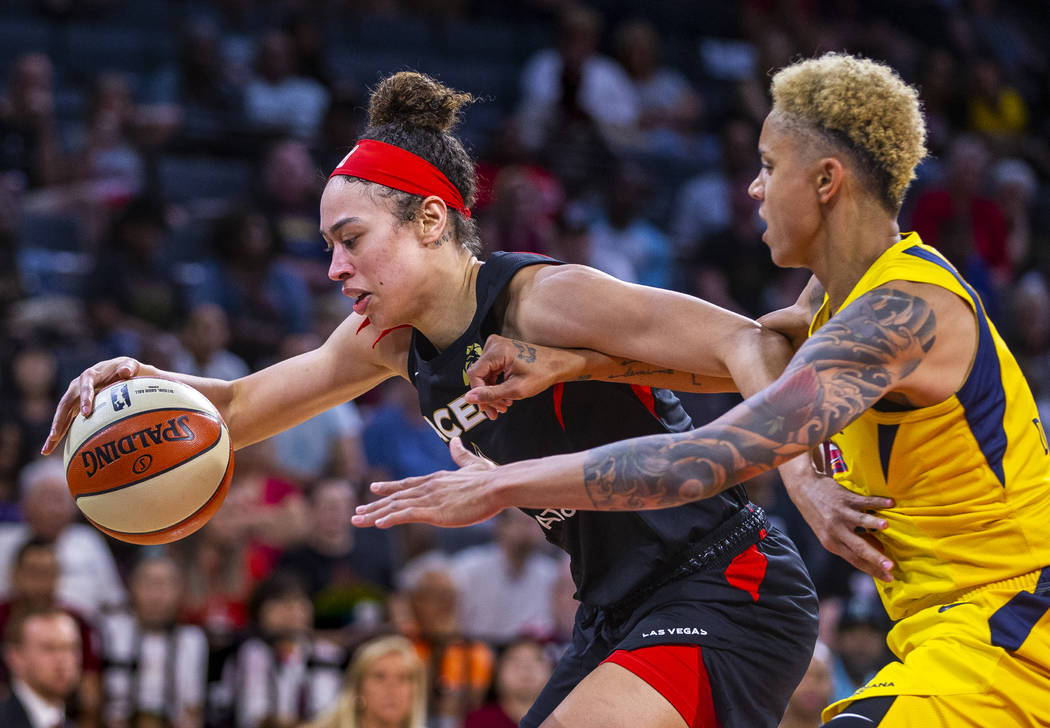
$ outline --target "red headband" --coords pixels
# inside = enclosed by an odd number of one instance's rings
[[[395,189],[424,197],[432,195],[440,197],[448,207],[459,211],[469,219],[471,213],[465,204],[459,191],[438,168],[417,155],[397,146],[374,140],[360,140],[333,171],[329,178],[339,175],[350,176],[373,182]]]

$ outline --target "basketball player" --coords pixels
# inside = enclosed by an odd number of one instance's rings
[[[655,383],[678,389],[717,391],[736,386],[751,394],[770,382],[791,356],[786,340],[749,320],[688,296],[626,284],[582,266],[557,265],[537,255],[495,254],[483,265],[474,257],[480,247],[468,209],[475,191],[474,164],[449,130],[467,97],[416,73],[398,73],[382,82],[370,98],[370,128],[332,174],[321,199],[321,231],[332,252],[330,275],[354,301],[354,312],[321,347],[230,383],[167,373],[125,357],[100,363],[73,380],[60,403],[45,451],[53,449],[78,409],[88,413],[94,392],[115,380],[136,375],[164,375],[197,387],[220,409],[237,448],[261,440],[400,374],[416,386],[424,416],[443,439],[458,437],[473,451],[502,462],[580,450],[628,437],[687,430],[692,424],[675,397],[667,391],[602,382],[570,383],[521,402],[495,422],[463,398],[469,387],[466,372],[489,334],[503,334],[551,345],[605,350],[620,357],[604,373],[630,383],[642,371]],[[775,726],[791,693],[807,667],[816,635],[815,599],[809,579],[794,548],[738,487],[681,508],[633,513],[597,513],[542,506],[530,511],[549,540],[570,552],[580,606],[574,643],[522,725],[680,728],[684,726]],[[856,524],[877,527],[882,519],[858,513]],[[640,363],[656,355],[659,367]],[[674,336],[675,346],[654,349]],[[764,674],[759,692],[752,678]]]
[[[667,507],[716,496],[737,482],[823,442],[829,468],[843,485],[862,494],[891,496],[897,505],[884,512],[891,526],[875,537],[895,566],[894,581],[877,583],[888,614],[897,622],[887,640],[898,658],[849,698],[828,706],[823,716],[830,728],[867,728],[871,726],[1050,725],[1050,538],[1050,473],[1047,442],[1034,400],[1017,366],[971,287],[938,252],[897,229],[896,216],[917,162],[925,155],[925,130],[916,92],[884,65],[846,55],[830,54],[781,69],[772,79],[773,106],[760,137],[761,170],[749,189],[768,225],[764,238],[777,265],[810,268],[822,288],[809,311],[808,336],[779,380],[714,422],[696,430],[610,444],[587,452],[497,468],[456,450],[462,471],[374,487],[387,498],[360,509],[357,524],[428,520],[448,524],[478,518],[477,500],[490,512],[510,505],[612,510]],[[494,368],[505,368],[522,388],[526,370],[506,358]],[[536,350],[536,361],[558,360]],[[779,324],[792,328],[786,313]]]

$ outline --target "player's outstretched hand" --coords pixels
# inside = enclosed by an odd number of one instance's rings
[[[422,522],[444,527],[466,526],[486,520],[504,508],[496,504],[492,491],[488,486],[488,473],[496,467],[491,461],[468,452],[458,437],[450,441],[450,453],[460,469],[455,471],[441,471],[425,476],[408,478],[400,481],[372,483],[371,490],[382,498],[371,503],[358,506],[352,520],[353,525],[361,527],[374,526],[384,528],[408,522]]]
[[[465,401],[478,405],[491,420],[504,413],[513,401],[531,397],[545,390],[559,381],[558,374],[563,370],[567,353],[562,350],[539,346],[493,334],[487,338],[482,355],[467,371],[471,390],[466,394]]]
[[[890,498],[861,496],[847,489],[831,478],[812,473],[802,482],[796,480],[787,487],[791,498],[825,549],[844,559],[856,568],[884,582],[892,581],[893,564],[882,552],[870,534],[887,528],[887,521],[876,514],[878,510],[892,507],[894,502]]]
[[[138,375],[143,366],[139,361],[129,357],[119,357],[98,363],[84,371],[81,375],[71,381],[57,406],[50,431],[41,451],[44,456],[50,454],[62,439],[78,412],[86,416],[91,415],[95,395],[99,390],[119,380],[128,379]]]

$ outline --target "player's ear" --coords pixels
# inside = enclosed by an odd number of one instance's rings
[[[829,202],[835,197],[842,185],[844,176],[844,169],[840,160],[835,157],[823,157],[819,162],[816,179],[816,188],[820,202],[824,204]]]
[[[417,224],[420,226],[421,241],[425,246],[439,241],[446,230],[449,223],[448,209],[442,199],[432,195],[423,200]]]

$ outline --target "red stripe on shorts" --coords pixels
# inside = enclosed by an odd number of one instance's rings
[[[616,650],[604,661],[618,664],[633,673],[655,689],[678,711],[690,728],[721,728],[714,707],[708,674],[702,658],[701,646],[685,644],[665,644],[631,650]]]
[[[565,429],[565,425],[562,412],[562,401],[564,390],[564,383],[557,383],[552,386],[552,391],[554,410],[557,419],[564,432]]]

